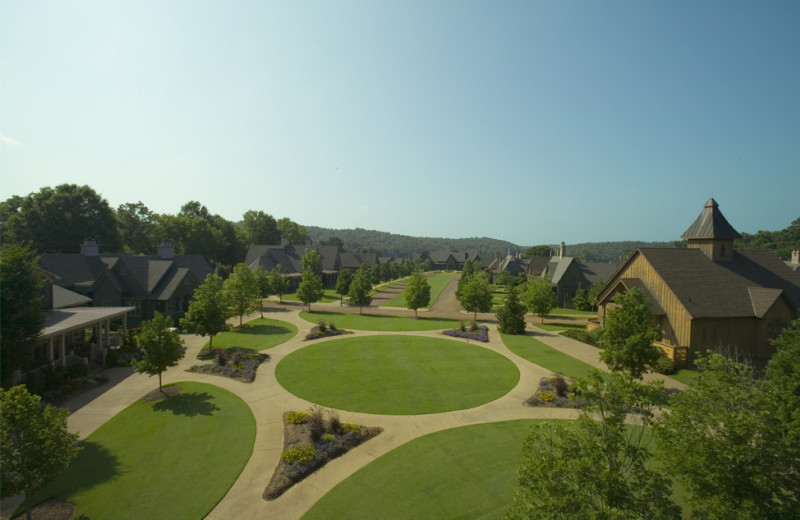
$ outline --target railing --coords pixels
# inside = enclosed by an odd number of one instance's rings
[[[78,364],[83,364],[88,365],[88,357],[83,357],[77,356],[72,353],[68,353],[65,358],[67,367],[72,366]]]
[[[684,346],[676,346],[662,342],[654,341],[653,345],[659,348],[664,354],[675,362],[676,366],[685,366],[688,362],[688,347]]]

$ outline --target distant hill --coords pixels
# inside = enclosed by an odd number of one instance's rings
[[[336,237],[342,240],[344,249],[349,252],[369,251],[377,253],[382,256],[392,256],[398,258],[406,258],[426,251],[449,250],[462,250],[473,251],[485,256],[506,255],[509,251],[513,254],[524,253],[528,246],[522,246],[506,241],[485,237],[463,238],[459,239],[428,237],[415,237],[359,228],[351,229],[332,229],[313,226],[304,226],[315,244]],[[637,247],[676,247],[673,242],[622,241],[615,242],[582,243],[573,245],[567,244],[567,255],[598,262],[605,262],[623,259]],[[551,244],[555,252],[559,245]]]

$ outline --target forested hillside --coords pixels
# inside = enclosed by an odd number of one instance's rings
[[[567,256],[573,256],[585,261],[604,262],[618,261],[625,260],[629,254],[639,247],[670,248],[683,244],[679,242],[655,242],[633,241],[619,241],[615,242],[601,242],[570,244],[566,244],[566,252]]]
[[[474,251],[483,255],[508,254],[509,248],[512,254],[524,252],[525,248],[510,242],[484,237],[453,239],[429,237],[415,237],[359,228],[351,229],[331,229],[312,226],[304,226],[314,243],[327,242],[333,237],[340,238],[344,249],[349,252],[356,252],[365,250],[375,252],[383,256],[391,256],[401,258],[410,257],[424,251],[451,250],[463,250]]]
[[[797,218],[786,228],[780,231],[759,231],[755,234],[741,233],[743,237],[735,242],[735,247],[741,249],[767,249],[774,250],[782,260],[791,260],[791,250],[800,249],[800,218]]]

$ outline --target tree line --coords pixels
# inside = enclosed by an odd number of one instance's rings
[[[72,184],[63,184],[53,188],[45,187],[24,197],[15,195],[0,203],[0,239],[4,243],[28,244],[38,253],[77,253],[84,240],[90,237],[96,240],[104,252],[122,252],[134,254],[154,254],[159,243],[164,239],[170,240],[178,254],[200,254],[215,266],[233,266],[244,258],[248,246],[252,244],[279,244],[283,235],[292,244],[304,244],[308,234],[305,228],[288,218],[277,219],[263,211],[250,210],[244,213],[241,222],[232,222],[219,215],[210,213],[206,206],[197,201],[190,201],[182,205],[178,214],[154,213],[142,201],[125,203],[114,208],[91,187]]]

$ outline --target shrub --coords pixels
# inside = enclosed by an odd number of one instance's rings
[[[471,332],[475,333],[479,331],[479,327],[477,322],[473,320],[470,325],[470,332]]]
[[[332,442],[336,439],[336,435],[332,433],[327,433],[322,436],[322,441],[328,443]]]
[[[323,333],[325,332],[327,328],[324,320],[320,320],[318,324],[318,330]]]
[[[549,403],[553,401],[555,396],[552,392],[541,392],[538,394],[538,398],[542,401],[546,403]]]
[[[326,433],[325,422],[325,414],[324,409],[318,406],[313,406],[310,410],[307,422],[310,432],[311,437],[313,441],[319,441],[323,434]]]
[[[329,427],[329,431],[333,433],[337,433],[341,431],[342,427],[342,424],[338,413],[332,410],[329,414],[329,421],[328,425]]]
[[[231,363],[238,368],[242,365],[245,358],[245,356],[241,351],[237,349],[238,350],[234,350],[231,356]]]
[[[330,322],[328,328],[332,331],[337,331],[336,325],[332,322]]]
[[[294,447],[287,449],[282,453],[281,458],[284,462],[290,464],[298,462],[309,462],[313,460],[316,455],[316,451],[314,445],[305,445],[307,446]]]
[[[555,393],[559,397],[566,397],[567,394],[568,386],[563,376],[557,373],[551,380]]]
[[[358,434],[360,430],[360,426],[355,424],[354,424],[347,423],[342,425],[342,431],[345,433]]]
[[[88,376],[88,365],[87,365],[81,363],[79,364],[72,365],[68,367],[68,375],[70,379],[75,379]]]
[[[665,356],[661,356],[658,360],[653,368],[655,372],[665,375],[669,375],[675,373],[675,365],[673,360]]]
[[[227,364],[228,360],[228,354],[226,350],[224,349],[218,349],[216,353],[215,361],[218,366],[224,366]]]
[[[460,322],[459,329],[462,332],[466,332],[466,328],[464,322]]]
[[[106,358],[105,363],[107,367],[113,367],[117,365],[118,359],[118,353],[116,349],[108,349],[106,354]]]
[[[305,423],[308,418],[308,414],[303,412],[290,412],[287,416],[287,422],[291,424],[301,424]]]

